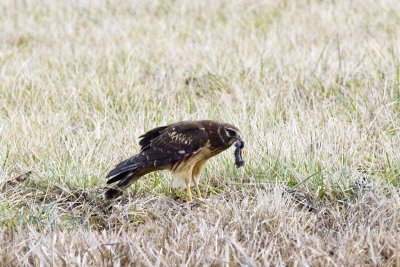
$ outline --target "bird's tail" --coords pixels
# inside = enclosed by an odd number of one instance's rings
[[[155,166],[146,162],[146,156],[139,154],[120,163],[112,170],[111,170],[107,176],[107,178],[111,177],[107,182],[107,184],[118,182],[115,187],[108,189],[105,193],[105,199],[113,199],[121,195],[124,189],[125,189],[135,182],[142,176],[157,169]]]
[[[116,198],[121,195],[124,189],[125,189],[140,178],[143,174],[143,172],[139,169],[133,169],[128,171],[120,173],[114,177],[107,181],[107,184],[113,183],[118,181],[118,182],[114,188],[112,188],[108,189],[105,193],[105,198],[109,200],[109,199],[113,199]]]
[[[141,170],[143,169],[143,159],[138,155],[135,156],[124,161],[120,163],[112,170],[108,174],[105,178],[111,178],[107,182],[107,184],[111,184],[117,182],[118,182],[114,188],[108,189],[105,193],[105,199],[112,199],[117,197],[121,195],[124,189],[125,189],[134,182],[136,181],[143,175]]]

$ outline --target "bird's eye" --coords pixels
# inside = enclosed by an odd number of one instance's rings
[[[228,137],[235,137],[236,135],[236,131],[235,131],[231,129],[228,128],[226,129]]]

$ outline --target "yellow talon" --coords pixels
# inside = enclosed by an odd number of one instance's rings
[[[187,195],[190,202],[194,199],[192,199],[192,194],[190,186],[190,184],[185,185],[187,186]]]

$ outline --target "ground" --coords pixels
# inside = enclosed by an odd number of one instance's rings
[[[239,265],[336,266],[400,266],[400,26],[400,3],[396,0],[306,1],[4,1],[0,3],[0,145],[0,266],[52,265],[107,266]],[[111,203],[103,200],[105,176],[117,163],[138,151],[138,136],[151,128],[179,120],[212,119],[231,123],[239,127],[246,145],[244,169],[235,169],[233,148],[210,160],[201,176],[204,200],[185,201],[185,191],[172,192],[170,174],[163,172],[150,174],[131,187],[122,199]]]

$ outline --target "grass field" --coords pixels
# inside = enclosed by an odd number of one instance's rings
[[[174,266],[237,265],[254,266],[400,266],[400,2],[396,0],[301,1],[47,1],[0,1],[0,211],[0,266],[7,266]],[[210,160],[202,174],[203,201],[185,202],[185,191],[178,192],[179,199],[172,195],[170,174],[162,172],[150,174],[131,187],[122,200],[110,204],[103,200],[106,173],[117,163],[138,151],[137,136],[154,127],[182,120],[212,119],[232,123],[241,129],[246,148],[244,169],[235,169],[233,148]]]

